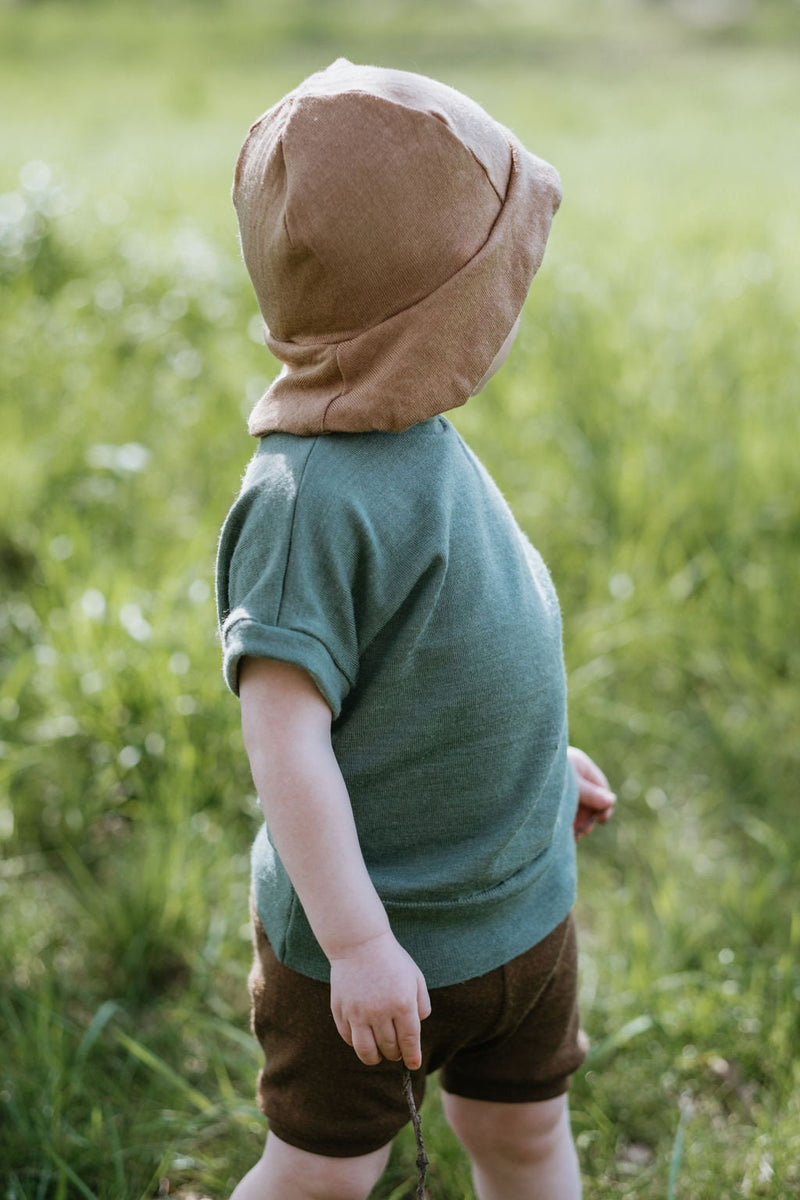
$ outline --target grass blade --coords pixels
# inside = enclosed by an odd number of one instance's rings
[[[681,1103],[681,1112],[673,1144],[668,1185],[667,1200],[675,1200],[678,1175],[682,1161],[685,1141],[685,1131],[693,1111],[691,1102],[687,1100]]]
[[[98,1009],[84,1033],[78,1048],[76,1058],[76,1063],[83,1063],[90,1053],[92,1048],[105,1027],[114,1015],[120,1010],[120,1006],[114,1001],[106,1001]]]
[[[45,1148],[47,1154],[62,1173],[85,1199],[86,1200],[98,1200],[96,1193],[91,1190],[61,1156],[51,1147]]]
[[[161,1058],[122,1031],[117,1031],[117,1040],[137,1059],[155,1073],[170,1081],[187,1099],[196,1108],[203,1113],[208,1112],[214,1108],[213,1103],[205,1096],[187,1084],[181,1076]]]

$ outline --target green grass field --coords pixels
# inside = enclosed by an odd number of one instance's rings
[[[274,366],[248,333],[256,309],[237,251],[228,184],[247,124],[302,76],[339,55],[427,71],[469,91],[563,173],[565,198],[513,357],[483,395],[454,418],[498,480],[555,575],[564,613],[573,739],[600,761],[621,796],[616,820],[581,844],[582,1005],[593,1050],[573,1089],[573,1118],[588,1199],[718,1200],[800,1195],[800,918],[797,911],[800,631],[800,488],[798,484],[800,245],[797,236],[800,18],[796,4],[388,3],[67,4],[48,1],[0,6],[0,362],[2,521],[0,525],[0,1194],[3,1200],[128,1200],[165,1195],[223,1200],[260,1151],[264,1128],[252,1098],[258,1055],[246,1027],[248,848],[258,820],[233,701],[222,685],[211,588],[216,535],[251,451],[243,417]],[[432,1200],[471,1199],[468,1168],[441,1117],[434,1086],[423,1113]],[[405,1131],[376,1198],[414,1196],[414,1139]]]

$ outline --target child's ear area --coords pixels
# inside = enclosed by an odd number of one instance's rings
[[[484,375],[473,390],[470,396],[476,396],[481,392],[489,381],[503,365],[512,348],[520,327],[521,313],[517,318],[498,352]]]

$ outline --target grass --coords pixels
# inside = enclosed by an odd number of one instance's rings
[[[688,26],[670,6],[427,6],[249,5],[158,7],[40,3],[0,9],[4,162],[0,170],[0,302],[3,516],[0,526],[0,1022],[0,1192],[6,1200],[225,1196],[258,1152],[264,1129],[252,1099],[257,1056],[247,1030],[247,854],[257,817],[232,698],[222,689],[210,588],[216,534],[250,451],[242,416],[273,368],[246,333],[255,308],[236,251],[228,191],[232,161],[249,120],[304,74],[341,53],[430,71],[473,93],[562,170],[566,197],[516,351],[484,396],[456,416],[552,568],[563,603],[573,738],[597,757],[621,793],[616,822],[581,844],[582,1005],[593,1050],[573,1089],[572,1110],[588,1199],[791,1196],[800,1186],[797,863],[798,501],[795,445],[800,257],[794,232],[799,166],[791,154],[798,101],[794,7],[766,3],[716,28]],[[471,1198],[468,1168],[442,1118],[434,1085],[423,1113],[432,1200]],[[377,1200],[413,1196],[414,1148],[410,1129],[399,1140]]]

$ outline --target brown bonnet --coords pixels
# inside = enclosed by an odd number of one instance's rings
[[[285,368],[251,411],[249,430],[255,437],[278,431],[309,435],[330,432],[397,431],[464,403],[487,370],[519,314],[532,279],[541,262],[552,218],[562,198],[558,174],[465,95],[430,78],[402,71],[356,65],[342,59],[309,78],[252,124],[237,161],[233,192],[243,254],[265,323],[267,344]]]

